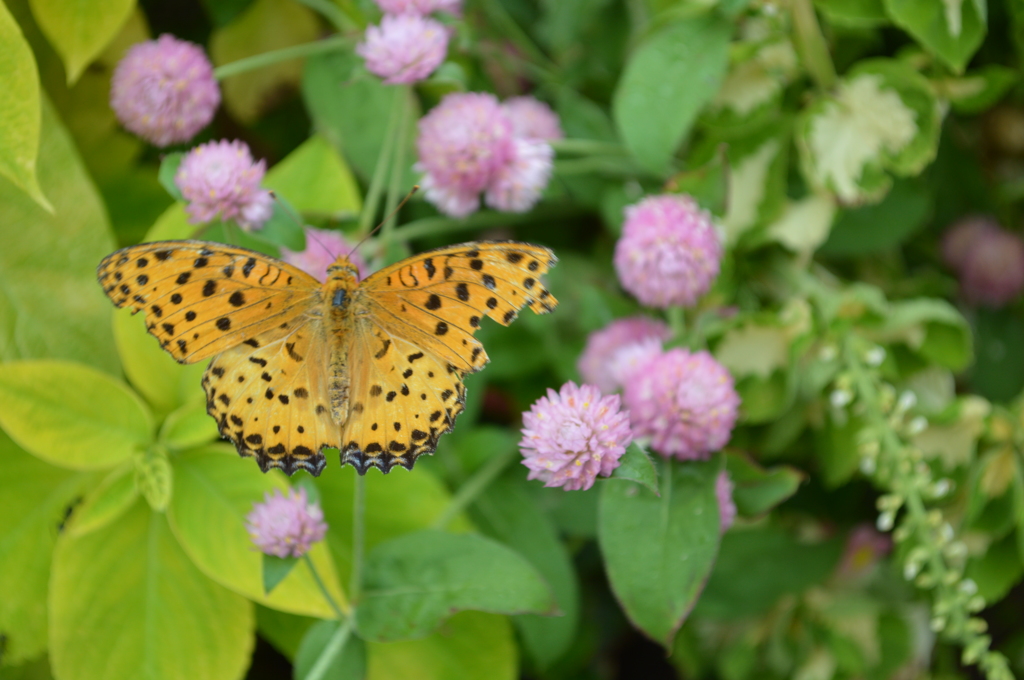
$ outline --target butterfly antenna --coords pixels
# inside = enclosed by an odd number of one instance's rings
[[[349,253],[349,258],[366,241],[378,231],[382,228],[385,223],[398,213],[420,188],[419,185],[414,185],[409,192],[395,208],[375,227],[355,245]]]
[[[316,237],[312,232],[305,229],[300,216],[283,201],[279,199],[275,192],[271,190],[269,193],[273,199],[298,226],[303,229],[307,238],[311,238],[315,242],[325,251],[330,252],[330,248]],[[337,254],[331,253],[331,257],[337,257]]]

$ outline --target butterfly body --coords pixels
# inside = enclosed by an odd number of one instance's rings
[[[363,473],[371,466],[387,472],[397,464],[410,469],[418,456],[433,451],[440,435],[450,431],[464,404],[463,376],[481,369],[489,361],[483,347],[473,336],[484,315],[506,326],[524,305],[543,315],[558,304],[538,280],[556,260],[547,248],[515,242],[474,242],[431,251],[391,265],[360,281],[356,269],[346,257],[337,258],[323,283],[284,262],[243,248],[198,241],[168,241],[138,245],[110,254],[98,267],[99,282],[117,306],[145,312],[147,328],[181,364],[212,359],[203,379],[208,411],[217,421],[222,435],[232,440],[241,455],[254,456],[264,471],[277,466],[290,474],[301,467],[318,476],[326,463],[322,450],[333,446],[341,450],[341,460]]]

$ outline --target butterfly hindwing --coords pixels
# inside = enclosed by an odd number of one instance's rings
[[[529,307],[541,315],[552,311],[558,303],[539,279],[557,260],[549,249],[525,243],[511,242],[471,242],[427,252],[399,262],[368,277],[360,286],[375,319],[391,334],[405,338],[463,371],[470,372],[480,370],[487,362],[487,356],[481,344],[472,337],[485,315],[505,326],[512,322],[523,307]]]
[[[241,343],[300,315],[315,303],[320,284],[309,275],[281,261],[247,249],[202,241],[167,241],[141,244],[120,250],[104,258],[98,268],[98,279],[115,305],[145,312],[147,329],[176,360],[182,363],[195,363]]]

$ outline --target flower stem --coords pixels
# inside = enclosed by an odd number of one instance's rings
[[[310,8],[324,16],[334,27],[340,31],[354,31],[359,29],[355,23],[348,17],[330,0],[296,0],[300,3]]]
[[[624,146],[618,143],[587,139],[566,139],[551,140],[550,144],[555,151],[560,154],[601,155],[628,156],[629,152]]]
[[[330,594],[325,585],[308,553],[305,553],[302,557],[325,599],[334,613],[336,618],[340,621],[345,618],[345,614],[341,608]]]
[[[791,5],[795,44],[806,69],[819,87],[823,89],[831,89],[835,85],[837,77],[828,46],[817,19],[811,0],[793,0]]]
[[[304,680],[321,680],[326,677],[327,671],[344,648],[351,634],[353,626],[352,616],[342,620],[338,629],[328,642],[310,671]]]
[[[684,339],[686,334],[686,326],[685,311],[681,306],[673,305],[666,308],[666,315],[673,339],[678,340]]]
[[[394,157],[390,170],[390,178],[385,203],[384,213],[386,216],[381,233],[381,239],[386,253],[398,218],[394,213],[395,209],[398,204],[403,180],[406,174],[406,153],[408,145],[409,121],[413,107],[412,90],[407,86],[400,86],[398,96],[399,119]]]
[[[481,4],[490,22],[505,38],[513,43],[526,55],[532,60],[535,70],[543,74],[544,79],[552,83],[555,79],[553,75],[557,67],[508,13],[501,2],[485,2]]]
[[[443,529],[461,512],[476,499],[505,468],[518,451],[514,446],[495,455],[485,464],[478,469],[466,482],[462,484],[451,500],[448,505],[436,519],[432,525],[434,529]]]
[[[401,89],[396,87],[395,98],[392,102],[384,138],[367,192],[359,222],[358,234],[363,237],[371,231],[373,221],[376,214],[379,201],[384,188],[384,183],[392,156],[392,148],[397,132],[396,127],[401,116],[399,111],[400,103],[397,98],[401,97]]]
[[[293,59],[318,54],[342,50],[351,48],[354,41],[351,37],[334,36],[333,37],[267,52],[238,60],[221,66],[214,69],[214,75],[218,80]]]
[[[352,566],[350,586],[350,598],[353,603],[357,603],[361,594],[365,541],[365,476],[357,474],[354,481],[353,504],[352,553]]]

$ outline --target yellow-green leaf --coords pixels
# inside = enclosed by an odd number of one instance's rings
[[[8,437],[0,430],[0,524],[0,612],[0,628],[6,639],[3,658],[4,665],[16,664],[34,657],[44,651],[47,645],[47,594],[54,543],[68,511],[82,490],[93,477],[92,473],[77,473],[46,464],[22,450]]]
[[[0,360],[59,358],[80,361],[113,373],[120,373],[109,323],[112,306],[96,282],[95,269],[100,259],[114,248],[105,208],[70,139],[45,97],[42,109],[42,131],[38,167],[40,184],[54,202],[54,213],[48,213],[13,184],[0,177],[0,220],[4,236],[0,254],[0,313]]]
[[[0,59],[0,174],[6,177],[23,190],[37,203],[48,211],[53,210],[39,186],[36,169],[41,127],[40,88],[36,64],[33,54],[18,25],[4,4],[0,2]]]
[[[173,450],[182,450],[210,443],[220,438],[216,420],[207,413],[207,407],[205,399],[197,399],[191,401],[169,414],[163,424],[159,437],[162,443]]]
[[[253,606],[242,597],[208,579],[191,562],[172,535],[164,515],[150,511],[144,502],[139,501],[115,523],[81,537],[62,536],[55,551],[50,589],[51,613],[51,661],[55,676],[64,680],[133,680],[144,679],[232,680],[243,677],[250,662],[255,624]]]
[[[230,446],[216,445],[178,456],[174,458],[175,490],[168,512],[171,525],[182,546],[199,568],[210,578],[258,603],[288,612],[326,618],[334,616],[303,560],[269,595],[264,592],[262,573],[262,554],[256,550],[246,529],[245,518],[256,502],[262,502],[266,493],[289,488],[282,475],[261,473],[253,460],[241,460]],[[344,595],[339,587],[333,561],[324,542],[314,546],[309,555],[336,602],[344,606]]]
[[[360,192],[348,165],[330,142],[320,134],[313,136],[276,165],[267,174],[263,185],[277,192],[298,210],[340,218],[349,217],[359,214],[362,206]]]
[[[67,530],[71,536],[80,536],[105,526],[116,519],[133,505],[139,494],[134,478],[134,466],[129,464],[121,466],[112,471],[93,489],[87,494],[84,501],[74,511],[73,518]]]
[[[28,361],[0,364],[0,424],[18,444],[34,455],[60,466],[75,469],[110,468],[151,443],[153,428],[152,416],[142,400],[122,383],[88,366],[63,361]]]
[[[316,40],[320,29],[316,15],[301,4],[287,0],[256,0],[229,25],[214,32],[210,41],[210,54],[215,65],[220,66],[243,58]],[[223,81],[224,104],[233,116],[244,123],[254,122],[280,94],[281,90],[296,89],[301,79],[303,63],[301,59],[292,59],[227,78]]]
[[[103,50],[117,34],[129,17],[135,5],[134,0],[90,0],[86,2],[79,0],[29,0],[33,14],[42,31],[63,60],[69,84],[73,84],[85,69]]]

